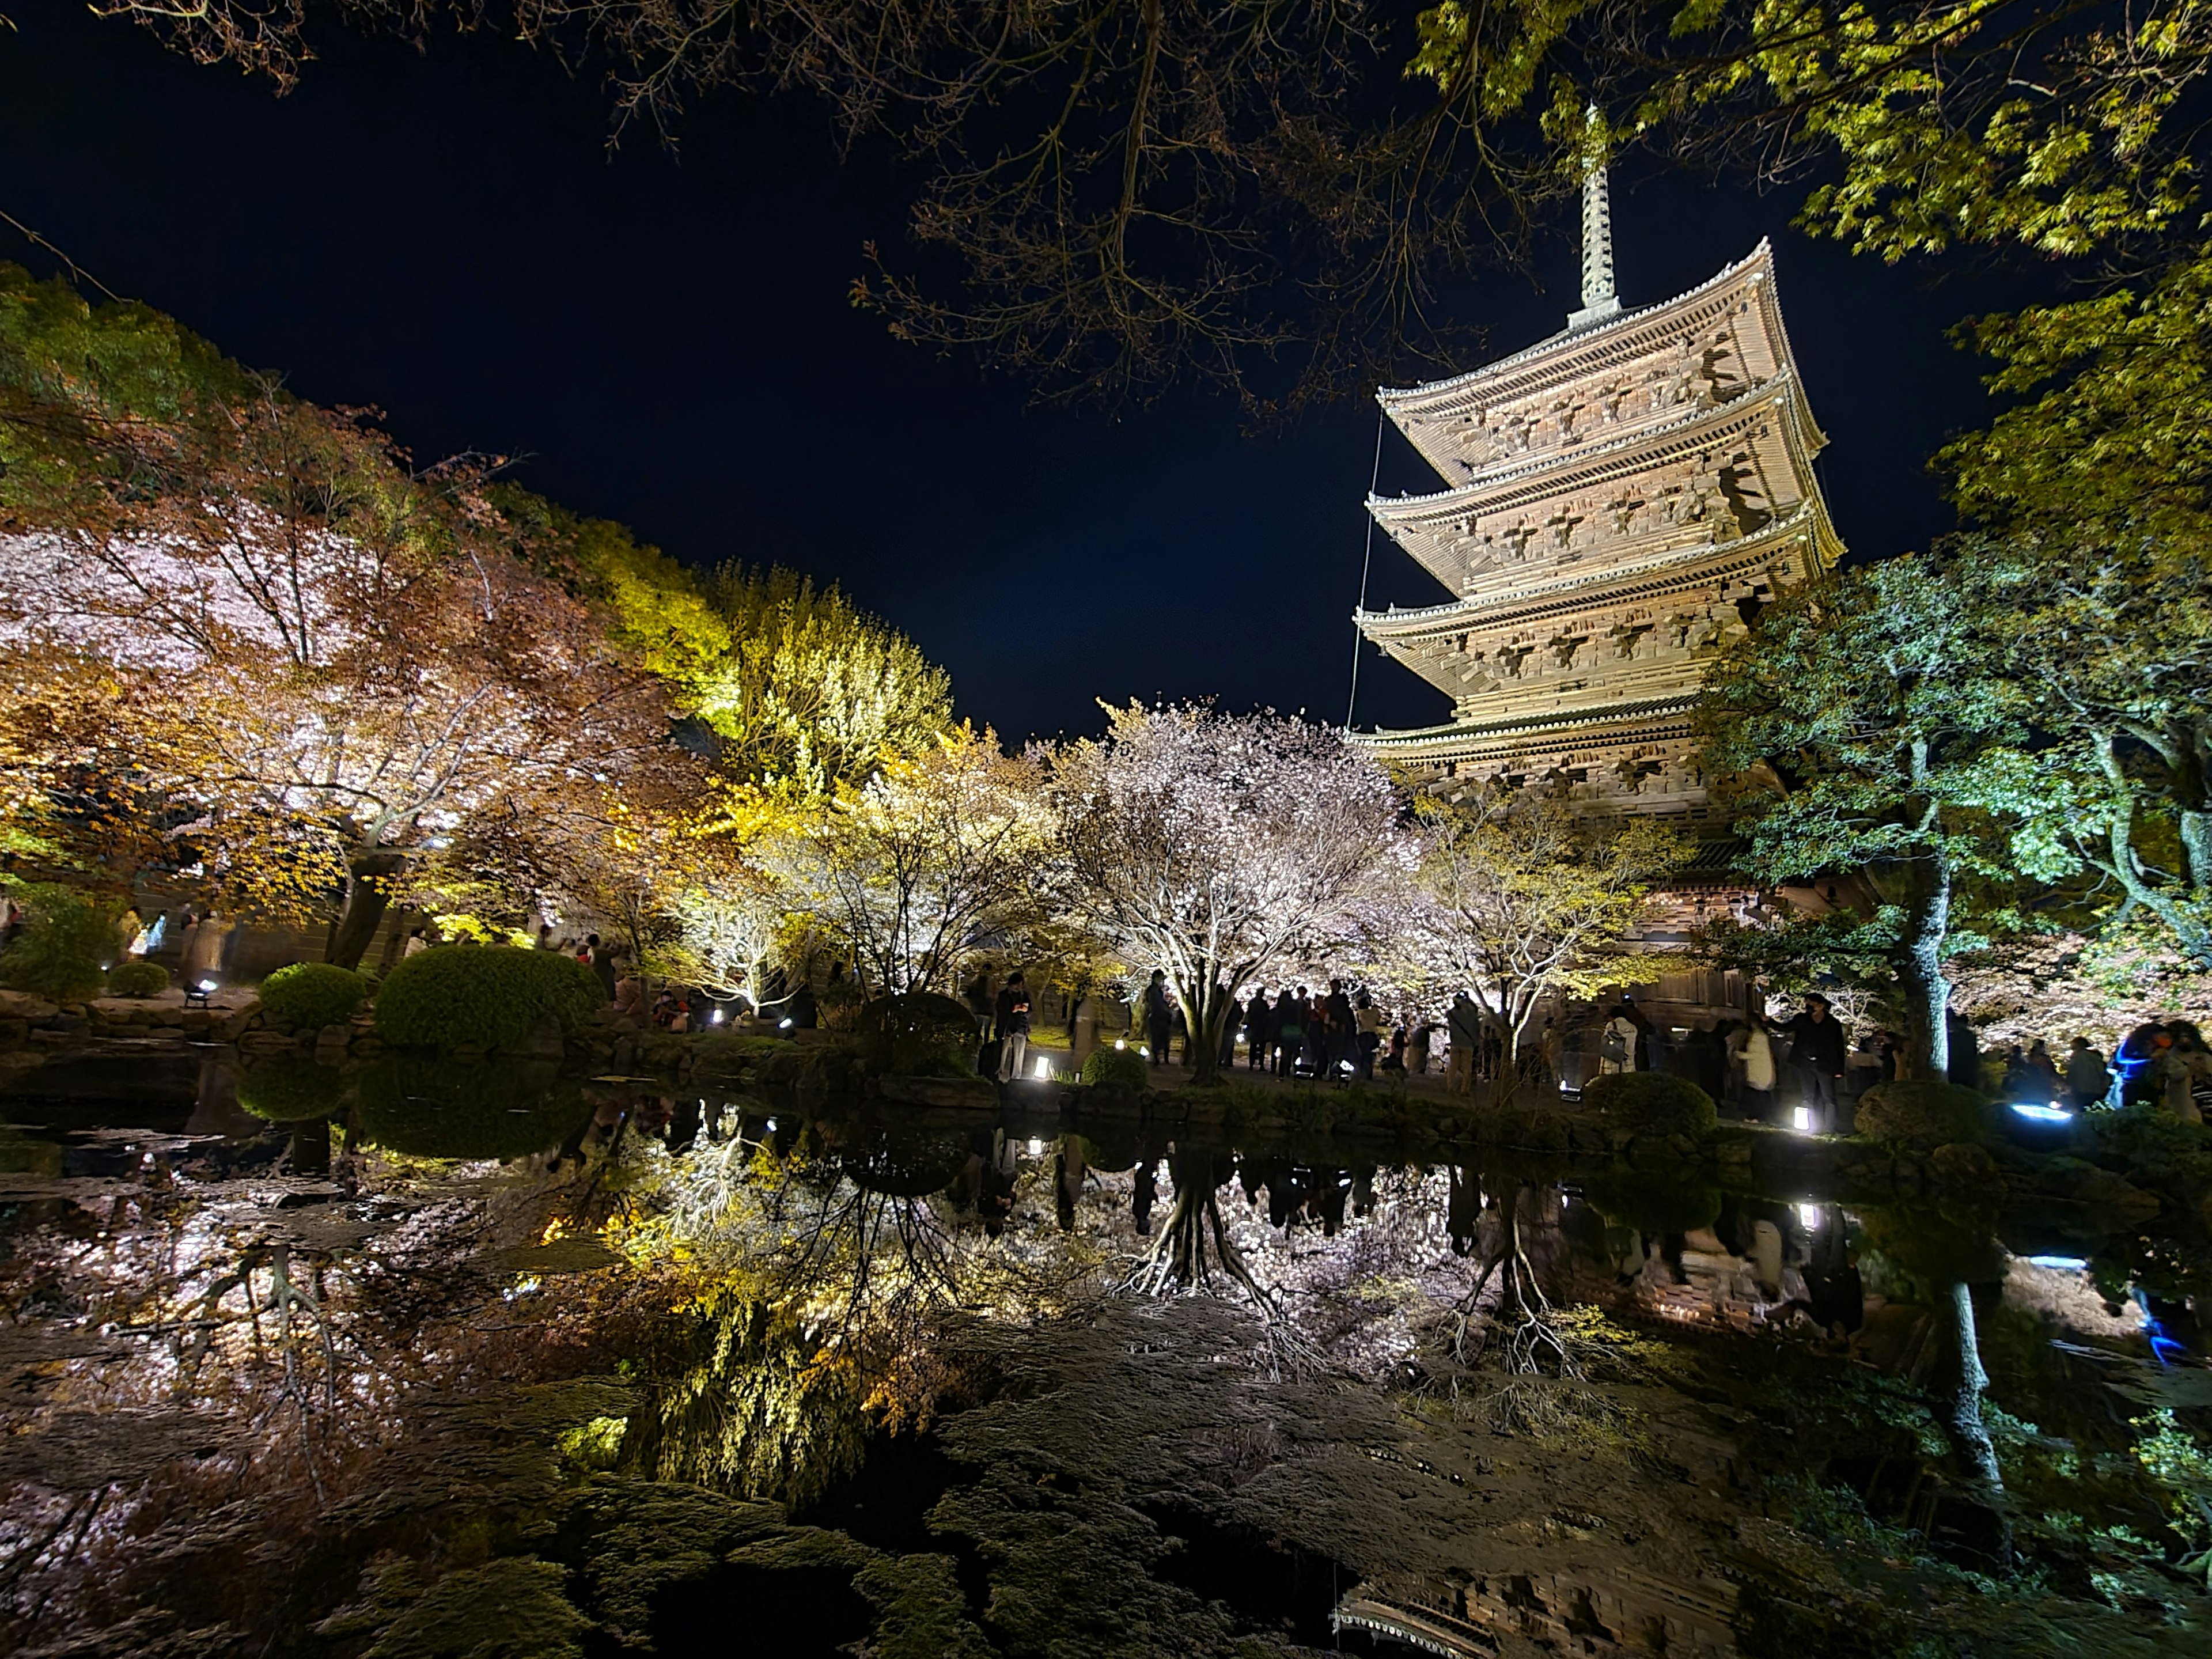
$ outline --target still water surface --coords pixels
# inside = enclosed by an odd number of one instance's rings
[[[392,1060],[343,1075],[290,1060],[234,1070],[189,1108],[12,1099],[0,1139],[7,1323],[0,1328],[0,1647],[21,1652],[356,1656],[1299,1654],[2158,1655],[2212,1651],[2203,1549],[2212,1542],[2212,1380],[2190,1308],[2208,1270],[2203,1216],[2109,1176],[2053,1201],[2008,1164],[1978,1193],[1854,1203],[1817,1158],[1790,1190],[1751,1191],[1705,1169],[1351,1132],[1343,1096],[1297,1090],[1188,1116],[1092,1109],[1041,1089],[992,1114],[758,1091],[677,1095],[653,1080]]]

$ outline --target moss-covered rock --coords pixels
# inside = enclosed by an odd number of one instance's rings
[[[861,1008],[854,1026],[854,1042],[864,1067],[878,1075],[973,1075],[978,1040],[976,1016],[955,999],[921,991],[873,999]]]
[[[1858,1100],[1855,1132],[1863,1138],[1931,1149],[1958,1144],[1979,1144],[1995,1140],[2001,1131],[1996,1109],[1983,1096],[1966,1087],[1936,1079],[1881,1083],[1867,1090]]]
[[[1717,1110],[1710,1096],[1689,1080],[1662,1073],[1638,1072],[1601,1074],[1585,1084],[1581,1098],[1583,1108],[1611,1126],[1632,1130],[1639,1134],[1703,1136],[1717,1126]]]

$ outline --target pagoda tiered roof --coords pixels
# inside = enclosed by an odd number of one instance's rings
[[[1603,443],[1567,451],[1547,451],[1490,469],[1464,486],[1424,495],[1369,498],[1368,509],[1390,535],[1447,588],[1468,597],[1504,597],[1538,576],[1598,556],[1637,561],[1705,546],[1713,537],[1705,520],[1660,521],[1603,537],[1604,551],[1589,545],[1537,548],[1542,525],[1530,526],[1518,554],[1509,554],[1485,524],[1644,477],[1732,443],[1749,453],[1761,499],[1756,511],[1769,517],[1792,511],[1806,498],[1799,492],[1825,440],[1811,420],[1794,375],[1786,372],[1727,401],[1674,412],[1673,417]]]
[[[1383,411],[1449,484],[1456,487],[1514,457],[1495,453],[1486,422],[1494,411],[1543,401],[1547,394],[1603,384],[1624,372],[1663,362],[1670,349],[1733,316],[1737,319],[1741,380],[1748,386],[1780,376],[1796,377],[1796,364],[1778,303],[1771,243],[1763,238],[1750,253],[1698,286],[1662,302],[1564,331],[1504,359],[1467,373],[1412,387],[1382,389],[1376,395]],[[1637,411],[1620,430],[1654,422],[1667,412],[1661,408]],[[1827,441],[1807,413],[1805,418],[1814,450]],[[1556,447],[1569,448],[1587,439],[1566,433]]]

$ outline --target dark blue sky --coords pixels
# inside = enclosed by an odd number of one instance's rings
[[[0,40],[0,209],[41,232],[116,291],[147,301],[319,401],[375,405],[421,459],[468,447],[526,456],[524,481],[578,510],[621,520],[685,562],[777,561],[841,583],[951,669],[961,709],[1012,737],[1097,728],[1096,698],[1200,696],[1342,718],[1376,428],[1373,404],[1350,401],[1279,434],[1250,437],[1230,402],[1194,393],[1126,416],[1031,406],[1023,385],[897,343],[844,300],[865,240],[901,241],[899,180],[872,161],[836,166],[820,114],[808,104],[718,98],[686,122],[680,160],[640,137],[610,158],[599,88],[506,40],[441,39],[429,54],[328,30],[299,90],[283,99],[228,70],[195,68],[130,25],[92,20],[79,0],[15,0]],[[1858,557],[1921,544],[1950,521],[1923,463],[1945,434],[1983,418],[1976,364],[1944,337],[1960,315],[2017,298],[1967,280],[1930,288],[1924,269],[1891,270],[1790,231],[1789,199],[1668,176],[1616,183],[1616,247],[1624,303],[1664,299],[1773,234],[1784,304],[1815,412],[1832,439],[1821,474],[1840,531]],[[1457,301],[1502,356],[1556,330],[1573,299],[1574,254],[1562,222],[1548,295],[1507,276],[1468,284]],[[1360,724],[1424,725],[1447,713],[1440,695],[1372,655],[1361,668]],[[1370,600],[1433,604],[1443,592],[1378,533]],[[1382,489],[1426,491],[1435,477],[1394,432],[1383,446]],[[3,227],[0,257],[49,264]]]

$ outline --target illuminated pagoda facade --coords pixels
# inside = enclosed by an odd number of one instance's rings
[[[1600,169],[1584,185],[1582,304],[1561,333],[1505,360],[1449,380],[1377,394],[1384,411],[1444,480],[1436,494],[1369,500],[1373,517],[1451,596],[1435,606],[1356,613],[1364,636],[1453,698],[1449,725],[1363,734],[1376,756],[1451,793],[1491,783],[1557,787],[1591,810],[1705,817],[1705,790],[1688,726],[1706,665],[1771,598],[1826,573],[1842,552],[1812,471],[1825,439],[1808,410],[1783,323],[1767,242],[1695,289],[1659,305],[1625,312],[1615,296],[1606,176]]]

